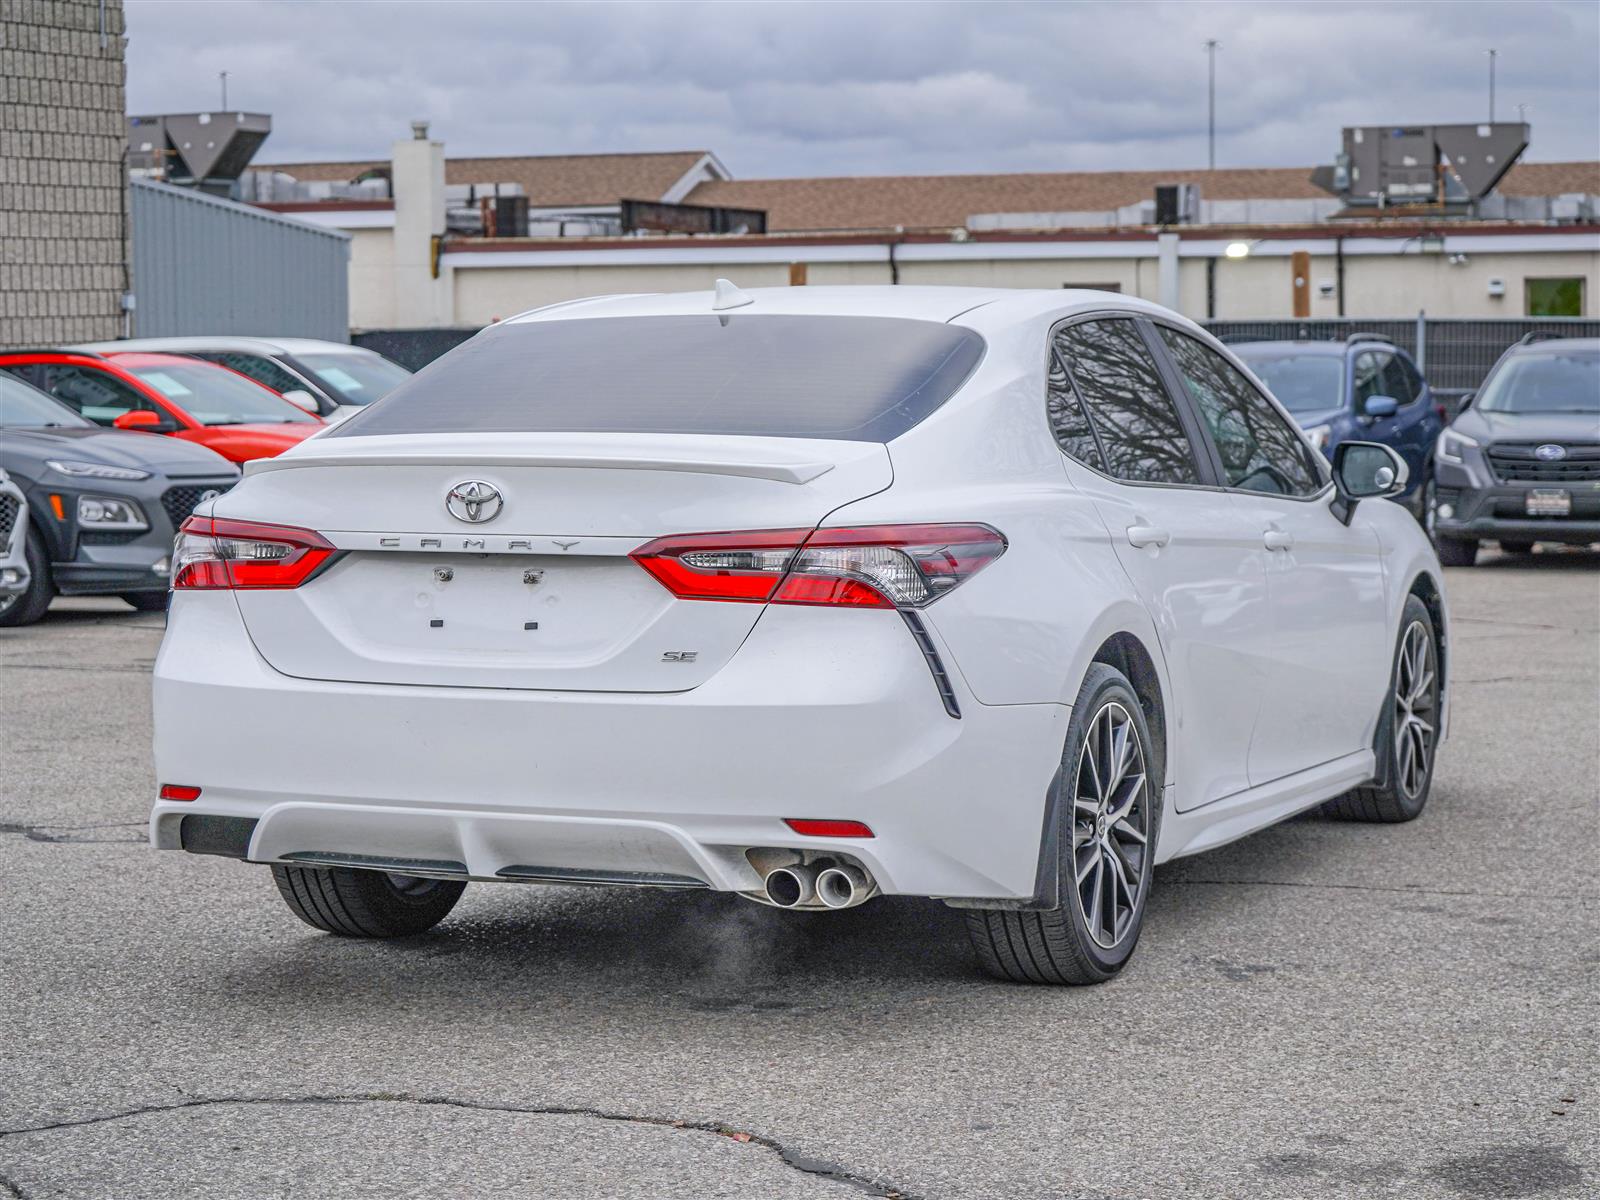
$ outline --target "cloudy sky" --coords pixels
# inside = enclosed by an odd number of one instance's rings
[[[412,0],[126,0],[130,112],[193,111],[219,107],[217,72],[228,70],[229,107],[272,113],[275,127],[259,161],[379,157],[422,116],[454,154],[517,154],[709,148],[739,177],[933,172],[1195,167],[1206,162],[1206,38],[1218,38],[1217,165],[1303,165],[1332,160],[1343,124],[1480,121],[1488,114],[1488,47],[1498,48],[1498,117],[1515,120],[1521,103],[1534,130],[1529,160],[1600,159],[1600,4],[1596,0],[1453,3],[896,3],[892,2],[534,3]]]

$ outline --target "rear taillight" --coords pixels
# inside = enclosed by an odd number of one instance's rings
[[[817,530],[790,530],[684,535],[658,539],[635,550],[631,556],[678,598],[787,604],[885,608],[919,608],[952,589],[1005,552],[1006,540],[994,528],[979,524],[917,524]]]
[[[172,585],[175,590],[257,589],[291,589],[300,586],[337,550],[334,546],[314,531],[291,527],[191,515],[182,525],[175,546],[172,564]]]

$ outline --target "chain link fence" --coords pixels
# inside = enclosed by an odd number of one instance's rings
[[[434,328],[428,329],[376,330],[354,333],[350,338],[354,345],[374,351],[414,372],[468,339],[479,331],[475,328]]]
[[[1226,343],[1264,340],[1319,341],[1348,339],[1352,334],[1367,333],[1386,338],[1411,353],[1436,391],[1450,397],[1476,390],[1502,353],[1526,335],[1537,332],[1564,337],[1600,337],[1600,320],[1580,318],[1527,318],[1521,319],[1433,318],[1421,314],[1410,318],[1336,318],[1252,320],[1215,320],[1202,323],[1212,334]]]

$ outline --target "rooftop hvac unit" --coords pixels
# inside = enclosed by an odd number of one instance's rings
[[[529,233],[529,220],[528,199],[527,195],[510,195],[483,199],[485,218],[485,236],[504,238],[513,237],[527,237]]]
[[[1342,134],[1342,152],[1333,165],[1316,168],[1311,177],[1313,183],[1353,206],[1466,205],[1486,197],[1526,149],[1530,134],[1529,126],[1521,123],[1496,123],[1395,127],[1346,127]]]
[[[1200,193],[1197,185],[1186,183],[1156,185],[1155,192],[1155,210],[1154,223],[1158,225],[1192,224],[1198,222],[1200,215]]]
[[[226,196],[271,130],[271,115],[239,112],[207,113],[129,116],[129,168],[140,174],[171,183],[195,187]]]

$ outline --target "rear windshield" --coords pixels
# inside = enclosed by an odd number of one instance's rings
[[[683,316],[557,320],[493,327],[427,367],[381,400],[337,426],[332,436],[466,432],[638,432],[890,441],[928,416],[958,390],[982,357],[984,342],[974,331],[945,324],[907,319],[818,316],[711,314]]]

